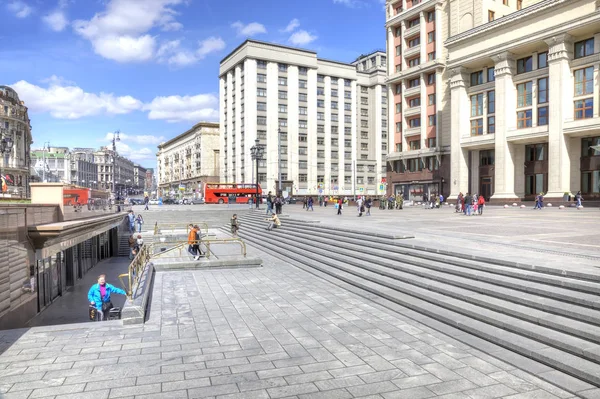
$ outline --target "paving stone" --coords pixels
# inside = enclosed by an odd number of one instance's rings
[[[256,371],[260,379],[266,379],[276,377],[288,376],[303,373],[303,371],[300,367],[296,366],[292,366],[288,367],[278,368],[271,370],[264,370]]]
[[[59,395],[55,396],[55,399],[108,399],[110,391],[108,388],[103,390],[98,390],[87,392],[81,392],[70,394]]]
[[[195,378],[193,379],[186,379],[181,381],[177,381],[167,382],[162,383],[162,392],[169,391],[173,391],[203,387],[212,385],[209,378]],[[143,384],[139,386],[144,386]]]
[[[459,392],[475,388],[478,386],[465,379],[460,379],[458,380],[447,381],[439,383],[427,385],[427,388],[438,395],[442,395]]]
[[[163,374],[147,375],[137,377],[136,385],[142,385],[155,383],[170,382],[184,380],[185,376],[184,372],[180,371],[180,372],[167,373]]]
[[[181,390],[179,391],[160,392],[156,393],[139,395],[135,395],[135,399],[172,399],[170,398],[177,399],[188,399],[188,392],[185,390]]]
[[[102,389],[118,388],[123,387],[132,386],[136,385],[136,379],[134,376],[129,378],[117,378],[99,381],[88,382],[85,387],[85,391],[104,390]]]
[[[299,399],[349,399],[353,397],[347,390],[343,389],[336,389],[338,390],[333,390],[320,392],[316,392],[307,394],[303,394],[299,395]]]
[[[389,381],[380,382],[369,384],[365,384],[346,388],[350,393],[357,397],[388,392],[398,391],[398,387]]]
[[[318,392],[318,388],[312,383],[303,383],[305,384],[300,384],[284,386],[272,388],[267,389],[269,395],[272,399],[281,398],[293,395],[297,395],[315,392]]]
[[[36,398],[50,396],[54,396],[62,394],[68,394],[81,392],[85,389],[85,384],[81,383],[82,384],[76,384],[59,386],[46,388],[34,389],[32,393],[30,394],[29,398]]]
[[[600,399],[600,388],[589,389],[591,390],[582,391],[578,392],[578,395],[583,398],[588,399]]]
[[[316,372],[308,373],[289,376],[285,376],[284,378],[289,385],[291,385],[325,380],[333,378],[331,374],[326,371],[318,371]]]
[[[461,379],[461,376],[438,363],[427,364],[422,366],[426,371],[443,381],[448,381]]]
[[[249,391],[240,393],[236,393],[224,395],[217,396],[217,399],[269,399],[269,396],[266,390],[258,390],[254,391]]]
[[[523,393],[519,393],[517,394],[504,397],[504,399],[557,399],[558,397],[554,395],[553,395],[546,391],[541,389],[537,390]]]
[[[494,385],[498,383],[498,381],[470,367],[465,367],[453,370],[455,373],[465,378],[479,386],[483,386]]]
[[[371,367],[367,365],[362,365],[360,366],[356,366],[337,369],[333,369],[329,371],[335,378],[337,378],[355,375],[366,374],[376,371]]]
[[[258,390],[283,386],[288,384],[285,379],[281,377],[273,377],[275,378],[262,379],[254,381],[247,381],[238,383],[239,389],[241,392]]]
[[[343,388],[360,385],[362,385],[365,383],[357,376],[350,376],[348,377],[338,378],[319,381],[315,381],[315,385],[322,391],[336,390],[337,389]]]
[[[391,381],[401,389],[406,389],[416,387],[424,386],[428,385],[443,382],[436,377],[430,374],[426,374],[422,375],[402,378]]]
[[[431,391],[425,387],[417,387],[415,388],[411,388],[402,390],[398,390],[391,392],[383,393],[382,396],[386,399],[423,399],[430,398],[436,395]]]
[[[330,370],[342,368],[344,367],[344,364],[338,360],[333,361],[329,361],[304,365],[300,365],[300,367],[303,371],[307,373],[312,372],[324,370]]]
[[[233,374],[219,376],[211,377],[210,378],[211,385],[218,385],[243,382],[250,381],[258,380],[258,375],[254,372],[247,372],[243,373]]]
[[[429,374],[427,371],[410,360],[406,359],[401,359],[399,360],[395,360],[391,361],[391,365],[392,364],[399,369],[408,376],[416,376],[425,374]]]

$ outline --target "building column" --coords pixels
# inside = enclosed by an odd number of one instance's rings
[[[570,36],[565,34],[546,40],[549,47],[548,55],[549,73],[549,116],[548,157],[549,166],[548,171],[548,191],[545,196],[549,198],[563,198],[564,192],[571,192],[571,163],[569,149],[570,140],[563,135],[563,123],[565,119],[572,119],[573,113],[573,91],[572,74],[570,68],[570,62],[572,45]]]
[[[420,63],[424,65],[427,61],[427,48],[426,44],[427,42],[426,21],[425,12],[421,11],[419,14],[420,22],[420,37],[421,43],[419,44],[420,48]]]
[[[421,101],[420,112],[421,124],[420,128],[421,132],[420,135],[421,149],[426,149],[427,137],[428,118],[427,107],[427,78],[426,74],[422,73],[420,75],[420,103]]]
[[[457,198],[460,192],[466,193],[468,189],[468,150],[463,149],[460,144],[462,135],[469,132],[469,122],[470,108],[465,83],[466,79],[466,73],[462,67],[460,67],[452,70],[452,75],[450,80],[451,98],[451,141],[450,145],[451,151],[451,169],[450,198]]]
[[[515,193],[515,175],[514,146],[506,141],[506,135],[509,130],[516,128],[516,92],[513,80],[513,76],[515,69],[515,62],[511,53],[505,52],[492,58],[496,61],[495,72],[496,114],[495,153],[495,191],[490,200],[514,200],[518,199]],[[522,164],[517,166],[523,168]]]
[[[394,75],[395,71],[395,59],[396,55],[395,46],[394,30],[390,26],[387,30],[387,64],[388,76]]]

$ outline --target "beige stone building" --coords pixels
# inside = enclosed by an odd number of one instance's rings
[[[479,6],[470,17],[469,10],[459,7],[463,1],[450,2],[451,27],[450,36],[446,41],[448,53],[447,67],[450,72],[451,152],[451,197],[467,192],[478,193],[499,202],[533,199],[536,193],[546,193],[546,199],[562,199],[565,193],[581,191],[586,199],[600,198],[600,152],[590,147],[600,144],[600,89],[599,80],[600,58],[600,2],[593,0],[574,0],[508,1],[509,6],[516,5],[520,10],[497,9],[499,1],[476,2]]]
[[[200,122],[187,131],[170,140],[159,145],[157,156],[157,180],[159,191],[158,196],[167,196],[177,194],[189,195],[202,193],[203,183],[208,182],[218,182],[220,173],[219,169],[220,153],[219,123]]]
[[[27,108],[19,98],[17,93],[11,88],[7,86],[0,86],[0,140],[9,139],[13,142],[11,151],[0,154],[0,173],[5,176],[8,175],[12,183],[7,180],[8,191],[4,194],[15,197],[30,197],[29,183],[30,181],[30,147],[33,141],[31,133],[31,127]]]
[[[264,159],[259,162],[258,179],[264,191],[278,192],[280,172],[282,191],[300,195],[375,195],[383,192],[380,188],[385,175],[384,163],[388,148],[387,94],[385,88],[386,66],[386,53],[378,51],[362,55],[350,64],[318,58],[316,52],[248,39],[221,61],[220,74],[221,145],[222,151],[221,180],[249,183],[255,181],[255,165],[250,154],[256,139],[266,149]],[[282,147],[279,153],[279,138]]]

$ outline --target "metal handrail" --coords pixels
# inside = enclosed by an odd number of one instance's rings
[[[178,228],[182,230],[185,228],[186,234],[189,233],[189,224],[185,225],[178,223],[164,223],[158,224],[158,222],[155,222],[154,231],[154,235],[158,235],[161,230],[174,230]],[[194,225],[199,225],[201,232],[204,230],[204,233],[208,233],[209,228],[207,223],[203,222],[199,222],[197,223],[191,223]]]
[[[211,244],[239,244],[241,249],[241,253],[245,258],[247,253],[245,242],[239,238],[226,238],[224,239],[206,239],[187,241],[189,240],[183,241],[179,240],[175,241],[162,241],[156,244],[164,245],[167,244],[176,244],[176,246],[165,251],[157,254],[156,255],[162,254],[179,246],[191,245],[196,244],[200,245],[203,244],[206,246],[206,258],[210,257],[212,253],[210,249]]]
[[[132,299],[133,287],[138,284],[144,269],[149,260],[150,260],[153,248],[153,244],[145,244],[141,246],[139,251],[136,256],[129,265],[127,273],[120,274],[118,277],[122,285],[126,288],[127,296],[130,299]],[[125,284],[123,280],[124,276],[128,278],[128,284]]]
[[[173,251],[177,249],[179,249],[179,256],[182,256],[182,251],[183,247],[188,243],[185,243],[183,242],[173,247],[157,253],[152,253],[150,257],[153,258],[155,258],[161,256],[165,254]],[[164,244],[166,243],[160,242],[160,244]]]

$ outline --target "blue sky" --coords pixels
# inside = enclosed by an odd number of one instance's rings
[[[47,141],[56,146],[95,147],[108,144],[108,133],[118,129],[123,133],[118,148],[120,152],[147,167],[155,167],[156,144],[183,132],[201,120],[218,121],[218,77],[219,61],[247,38],[280,43],[317,51],[320,57],[350,62],[360,54],[385,47],[384,0],[249,0],[0,0],[0,83],[14,88],[29,108],[35,149]]]

